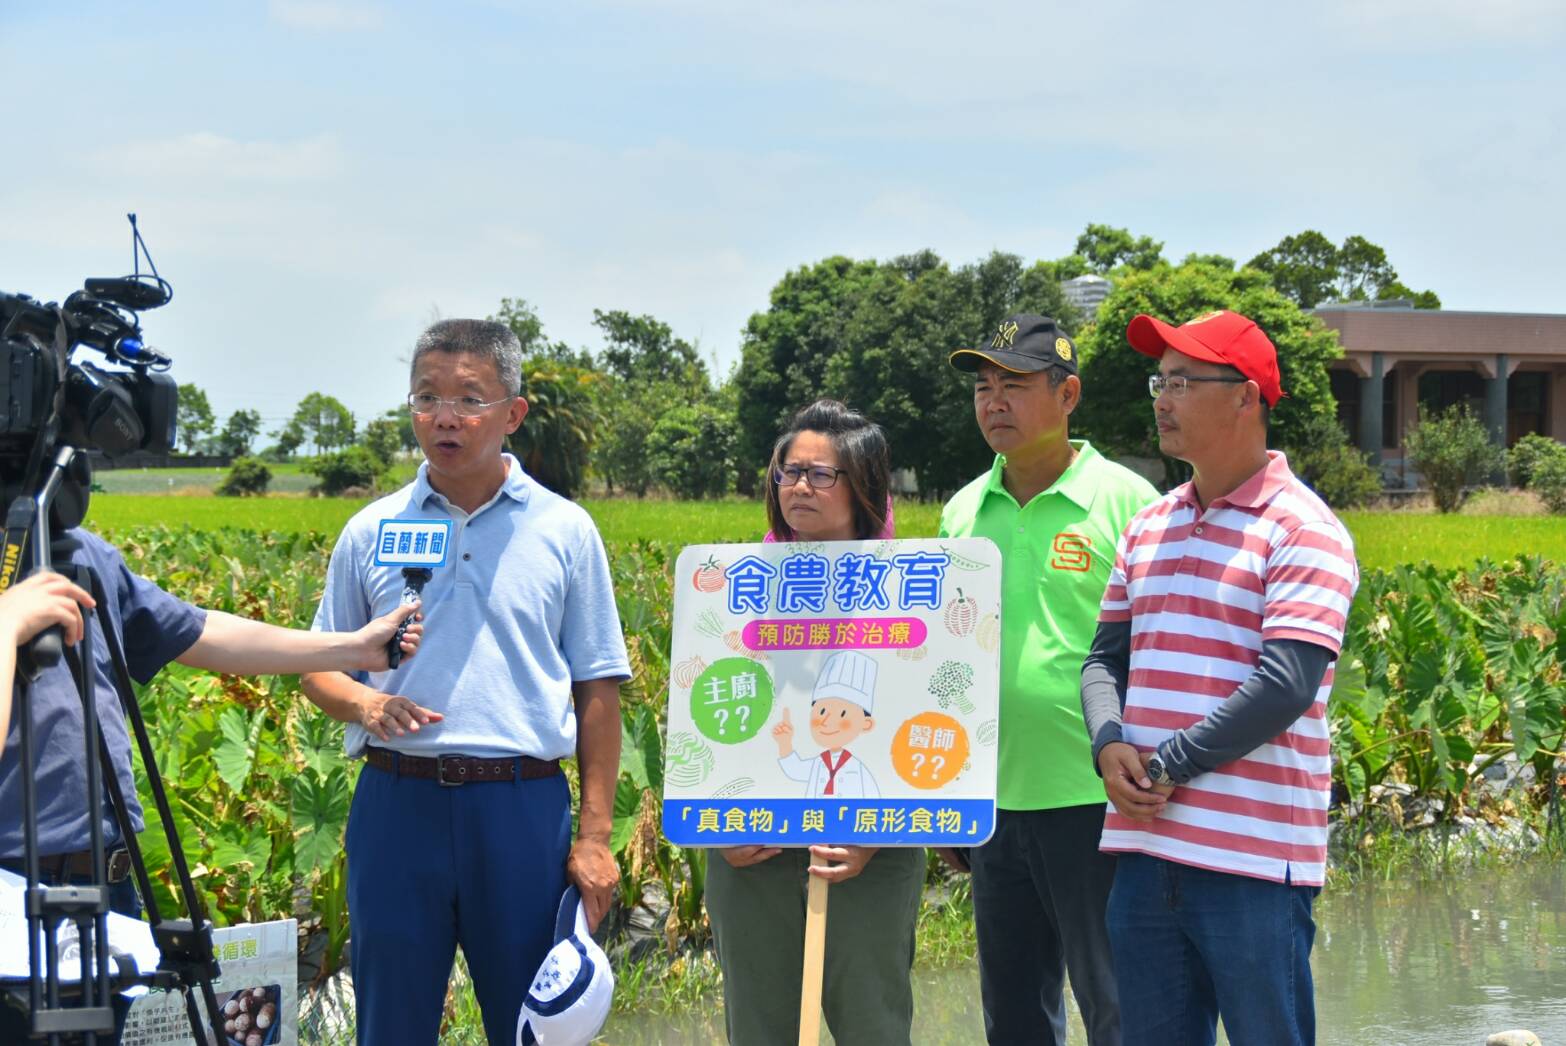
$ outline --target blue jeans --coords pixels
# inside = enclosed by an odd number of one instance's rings
[[[1311,908],[1319,889],[1205,870],[1139,854],[1121,854],[1106,914],[1119,990],[1122,1035],[1125,1046],[1212,1046],[1220,1014],[1232,1046],[1307,1046],[1315,1041],[1313,989],[1309,960],[1315,929]]]

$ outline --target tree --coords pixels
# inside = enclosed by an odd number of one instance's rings
[[[545,360],[570,366],[586,368],[592,366],[591,354],[584,350],[577,350],[562,342],[550,342],[545,335],[542,322],[533,306],[522,298],[503,298],[498,312],[487,319],[505,324],[519,339],[523,358]]]
[[[304,430],[297,420],[291,420],[281,428],[273,433],[276,443],[266,451],[266,456],[269,460],[284,461],[288,460],[306,440]]]
[[[318,453],[349,445],[354,441],[355,425],[352,413],[337,398],[318,392],[312,392],[301,400],[290,423],[314,446]]]
[[[1368,462],[1368,457],[1350,443],[1347,434],[1336,417],[1313,413],[1302,427],[1297,443],[1287,446],[1290,468],[1325,501],[1336,510],[1358,508],[1382,491],[1379,472]]]
[[[1162,252],[1163,244],[1146,236],[1133,237],[1128,230],[1092,222],[1076,240],[1075,254],[1085,259],[1095,273],[1105,274],[1120,266],[1139,271],[1149,270],[1163,263]]]
[[[924,495],[953,490],[981,470],[991,459],[972,415],[972,379],[948,365],[953,349],[976,344],[1008,314],[1026,311],[1055,316],[1069,332],[1078,322],[1059,285],[1059,262],[1040,262],[1026,268],[1017,256],[998,252],[955,271],[930,250],[878,263],[837,257],[791,272],[773,290],[769,310],[751,316],[743,339],[741,363],[732,381],[740,433],[737,453],[741,491],[749,493],[770,456],[773,440],[794,411],[819,395],[832,396],[865,413],[885,429],[893,451],[893,467],[913,469]]]
[[[1338,268],[1337,295],[1339,301],[1362,301],[1377,298],[1381,289],[1397,280],[1397,274],[1388,261],[1384,249],[1357,235],[1348,236],[1338,251]]]
[[[233,457],[249,455],[252,444],[261,431],[261,416],[256,410],[242,409],[231,414],[217,438],[218,453]]]
[[[258,496],[265,493],[271,478],[271,472],[263,462],[251,457],[238,457],[231,465],[227,474],[215,491],[217,496]]]
[[[1276,288],[1303,308],[1313,308],[1327,300],[1364,301],[1409,298],[1416,308],[1436,309],[1440,307],[1440,299],[1431,291],[1416,292],[1401,283],[1383,248],[1358,235],[1348,236],[1341,246],[1335,246],[1321,232],[1307,230],[1299,234],[1285,237],[1277,246],[1254,257],[1247,266],[1268,274]]]
[[[1457,404],[1446,411],[1423,415],[1418,423],[1410,427],[1404,438],[1404,449],[1409,461],[1430,489],[1438,511],[1445,513],[1457,511],[1465,497],[1465,486],[1481,482],[1500,468],[1504,459],[1504,451],[1491,443],[1488,429],[1464,404]]]
[[[414,452],[420,449],[413,426],[412,415],[409,408],[406,405],[389,409],[382,414],[381,418],[390,422],[396,427],[399,443],[399,449],[406,452]]]
[[[1339,275],[1338,250],[1323,234],[1315,230],[1307,230],[1299,234],[1285,237],[1277,246],[1254,257],[1247,266],[1269,274],[1275,288],[1303,308],[1313,308],[1331,295]]]
[[[383,465],[365,446],[350,446],[344,450],[320,455],[304,464],[303,469],[320,480],[314,492],[326,496],[344,496],[355,492],[374,493],[386,469]]]
[[[755,475],[769,460],[773,442],[784,422],[801,403],[802,390],[824,390],[827,361],[839,350],[846,321],[877,269],[876,263],[837,256],[788,272],[771,291],[768,310],[751,315],[742,336],[740,364],[733,378],[739,436],[736,449],[742,492],[750,493]]]
[[[1130,274],[1121,279],[1099,310],[1100,322],[1083,337],[1082,352],[1083,402],[1071,419],[1073,432],[1091,438],[1098,449],[1120,455],[1156,456],[1158,444],[1152,404],[1147,395],[1146,379],[1156,368],[1156,362],[1130,348],[1124,331],[1135,314],[1147,313],[1171,323],[1182,323],[1211,310],[1231,309],[1255,320],[1277,348],[1285,396],[1271,412],[1271,446],[1301,446],[1313,416],[1336,417],[1327,369],[1329,363],[1343,355],[1334,333],[1274,288],[1265,274],[1249,268],[1234,271],[1211,265],[1197,264]],[[1171,484],[1186,471],[1178,462],[1165,458],[1166,480]]]
[[[595,309],[593,322],[604,334],[607,346],[597,355],[597,368],[623,381],[645,385],[660,383],[689,386],[693,392],[706,393],[710,388],[710,379],[695,347],[674,335],[671,327],[649,315],[634,316],[621,310],[603,311]]]
[[[401,445],[401,440],[397,421],[384,417],[369,421],[365,427],[363,444],[385,469],[391,465]]]
[[[508,326],[520,341],[523,357],[542,355],[549,347],[542,321],[534,307],[523,298],[502,298],[498,311],[488,319]]]
[[[1416,291],[1396,279],[1378,288],[1377,300],[1405,299],[1410,301],[1415,309],[1437,310],[1441,308],[1440,297],[1433,290]]]
[[[215,428],[215,418],[206,393],[198,387],[191,384],[178,384],[177,389],[177,405],[176,424],[179,440],[185,447],[186,453],[195,453]]]
[[[595,438],[598,419],[596,402],[603,378],[595,372],[546,357],[536,357],[522,362],[523,395],[529,403],[528,417],[508,441],[530,475],[550,489],[566,497],[575,497],[585,485],[589,454]]]
[[[1203,265],[1233,270],[1236,266],[1235,260],[1227,256],[1214,253],[1188,253],[1180,265]]]
[[[612,492],[616,487],[642,498],[656,481],[648,458],[647,440],[662,412],[672,405],[679,405],[681,400],[673,390],[657,387],[649,389],[619,381],[611,381],[602,400],[602,422],[601,435],[593,450],[592,463],[594,471],[603,478]]]
[[[719,496],[733,489],[735,474],[734,451],[737,433],[734,417],[710,403],[672,408],[653,427],[647,442],[647,453],[654,475],[680,498],[692,500]]]

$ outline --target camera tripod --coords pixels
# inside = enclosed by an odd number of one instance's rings
[[[56,1046],[79,1043],[91,1046],[110,1039],[114,1031],[113,993],[137,985],[182,991],[194,1043],[227,1042],[212,985],[221,972],[213,951],[211,922],[205,918],[180,843],[165,790],[101,579],[92,568],[68,562],[77,544],[66,534],[51,543],[51,520],[63,531],[81,522],[69,508],[64,519],[54,503],[62,485],[82,485],[86,465],[73,447],[61,447],[36,495],[17,495],[5,517],[5,541],[0,563],[0,589],[14,577],[25,550],[30,550],[31,571],[56,570],[92,594],[118,700],[137,745],[171,854],[179,896],[189,919],[169,919],[160,911],[108,744],[100,729],[94,683],[93,633],[89,626],[74,649],[65,649],[60,628],[48,629],[19,651],[16,696],[22,786],[26,917],[29,939],[29,976],[24,983],[5,982],[2,989],[25,1005],[32,1036]],[[40,673],[64,659],[81,700],[90,836],[91,884],[41,886],[34,754],[36,743],[30,690]],[[108,934],[109,892],[106,874],[103,807],[105,789],[161,959],[156,971],[141,971],[125,956],[110,958]],[[57,931],[67,920],[76,927],[81,979],[63,983]],[[200,994],[212,1038],[204,1030],[196,993]],[[64,499],[85,508],[85,496]]]

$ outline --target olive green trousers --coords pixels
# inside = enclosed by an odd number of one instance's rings
[[[917,848],[881,848],[854,879],[829,886],[822,998],[826,1023],[837,1043],[858,1046],[909,1046],[913,1011],[910,973],[915,951],[915,931],[925,873],[925,850]],[[716,849],[709,854],[706,899],[722,973],[728,1038],[732,1046],[797,1046],[806,912],[808,849],[788,849],[759,864],[735,870]]]

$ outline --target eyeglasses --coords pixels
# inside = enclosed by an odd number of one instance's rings
[[[421,416],[427,416],[435,414],[443,404],[450,407],[455,415],[462,418],[471,419],[480,417],[490,408],[496,405],[508,402],[509,398],[486,402],[472,396],[445,398],[426,393],[415,393],[407,396],[407,403],[412,413]]]
[[[1179,375],[1164,376],[1158,373],[1148,377],[1148,388],[1150,396],[1156,400],[1166,390],[1174,399],[1181,399],[1186,395],[1190,383],[1197,382],[1226,383],[1244,383],[1251,380],[1245,377],[1227,376],[1214,376],[1210,377]]]
[[[802,476],[806,478],[809,486],[815,489],[826,489],[834,486],[839,475],[847,470],[824,466],[812,466],[807,468],[794,465],[784,465],[775,470],[773,476],[775,483],[783,487],[790,487],[796,485]]]

